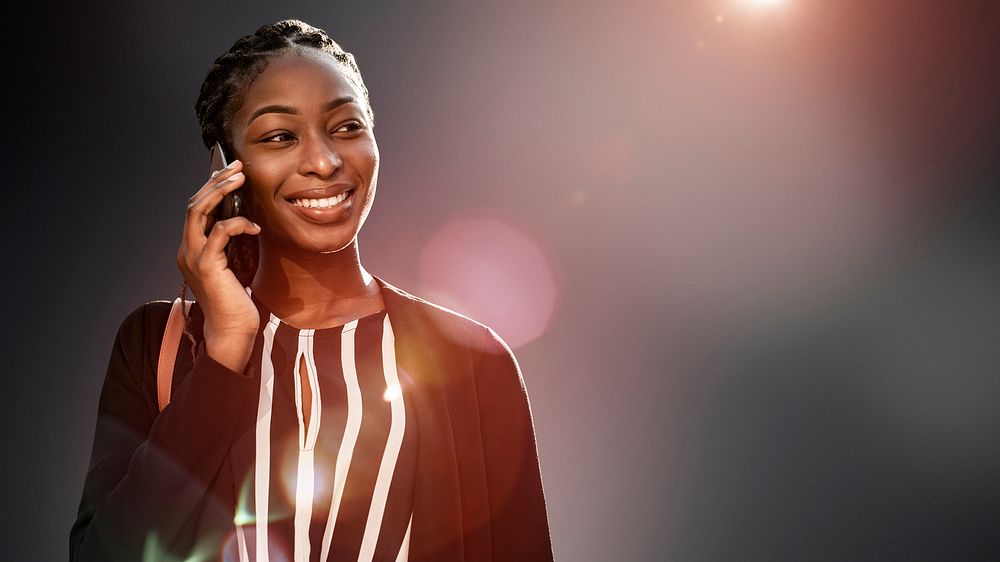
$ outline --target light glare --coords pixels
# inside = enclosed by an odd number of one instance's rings
[[[389,385],[386,389],[383,395],[383,399],[388,402],[390,402],[401,396],[401,388],[397,385]]]

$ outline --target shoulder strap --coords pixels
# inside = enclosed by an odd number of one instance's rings
[[[157,367],[157,394],[159,410],[161,411],[166,408],[170,401],[173,374],[176,357],[184,325],[182,306],[185,312],[190,308],[192,301],[183,301],[178,297],[172,304],[162,340]]]

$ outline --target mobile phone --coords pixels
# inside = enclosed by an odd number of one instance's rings
[[[245,207],[242,195],[241,196],[242,187],[227,194],[216,208],[213,214],[216,221],[225,220],[237,216],[245,215]],[[211,151],[211,173],[223,170],[230,162],[223,149],[221,143],[216,142]]]

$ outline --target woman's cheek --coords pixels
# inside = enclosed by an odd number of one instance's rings
[[[368,154],[368,167],[371,176],[370,183],[372,191],[374,191],[379,169],[379,154],[377,146],[373,139],[370,152]]]

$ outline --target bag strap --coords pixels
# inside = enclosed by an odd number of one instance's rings
[[[170,402],[173,373],[178,349],[184,326],[184,319],[182,311],[187,312],[193,301],[182,300],[178,298],[173,301],[162,340],[157,367],[157,394],[159,411],[163,411]]]

